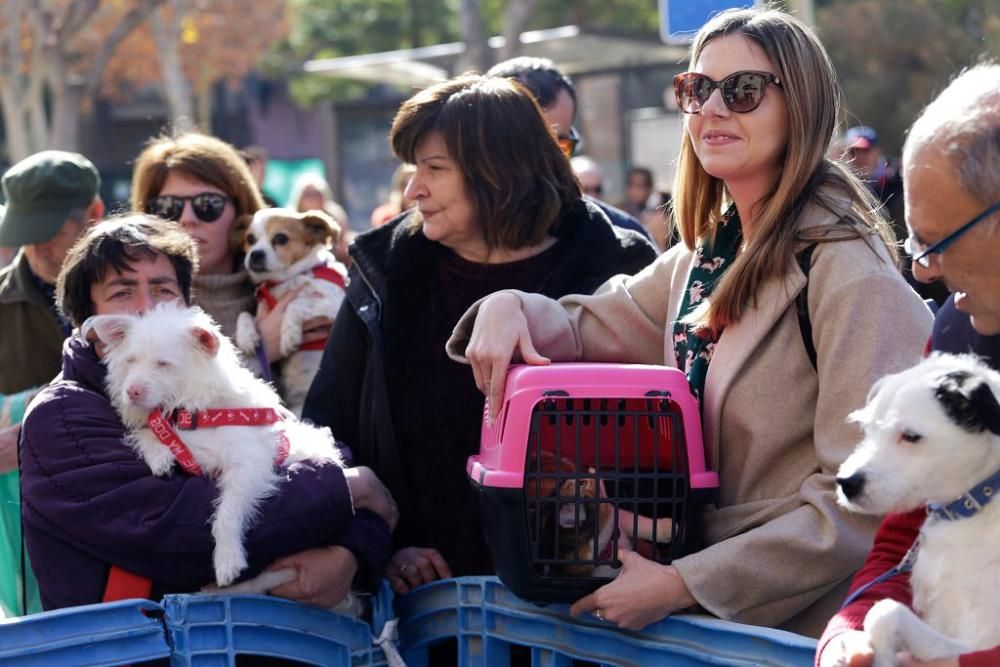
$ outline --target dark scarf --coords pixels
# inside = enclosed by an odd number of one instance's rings
[[[687,323],[683,320],[704,303],[736,257],[742,238],[741,223],[736,209],[733,205],[722,218],[716,231],[714,241],[710,243],[707,239],[699,241],[690,275],[673,332],[673,345],[677,366],[680,370],[685,371],[692,391],[697,398],[701,401],[709,365],[721,332],[709,332],[703,329],[698,331],[696,323]]]

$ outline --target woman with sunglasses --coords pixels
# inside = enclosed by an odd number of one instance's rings
[[[576,360],[665,364],[683,370],[700,401],[707,459],[721,476],[717,506],[705,511],[705,548],[664,565],[629,551],[619,552],[623,567],[617,579],[575,603],[573,613],[588,612],[625,628],[641,628],[677,610],[696,606],[724,618],[816,635],[842,600],[851,573],[862,563],[877,522],[845,512],[836,504],[835,473],[858,441],[858,431],[846,421],[850,412],[863,406],[869,388],[881,376],[917,362],[931,327],[931,315],[900,274],[886,228],[864,186],[843,166],[824,158],[838,119],[838,91],[830,60],[810,28],[776,9],[751,9],[719,13],[702,28],[692,44],[690,71],[675,78],[675,94],[686,121],[674,188],[674,215],[682,240],[636,277],[615,277],[590,296],[567,296],[558,302],[512,290],[488,297],[469,310],[449,343],[449,354],[470,361],[478,388],[489,393],[489,405],[499,405],[511,358],[531,364]]]
[[[558,296],[574,292],[590,292],[614,273],[636,273],[655,259],[655,250],[639,233],[613,227],[601,210],[581,198],[580,187],[549,126],[528,91],[509,79],[468,75],[431,86],[402,103],[388,137],[397,158],[416,167],[404,193],[416,206],[380,227],[359,235],[352,247],[348,300],[339,314],[303,411],[303,417],[329,428],[352,449],[357,464],[371,466],[397,499],[402,518],[394,534],[395,553],[386,574],[398,593],[442,577],[494,573],[493,564],[483,536],[478,500],[465,475],[466,457],[477,452],[484,403],[466,369],[448,359],[443,347],[460,315],[476,300],[504,287]]]
[[[235,220],[244,215],[251,215],[265,206],[260,192],[245,162],[234,147],[216,138],[193,132],[151,139],[136,161],[132,185],[132,205],[134,210],[176,222],[198,242],[199,270],[194,279],[194,301],[217,321],[227,335],[233,336],[239,313],[257,311],[255,289],[243,265],[242,239],[233,239],[230,233]],[[280,358],[280,321],[287,303],[296,295],[292,293],[280,300],[273,309],[265,309],[258,322],[264,344],[263,352],[272,363]],[[307,322],[306,340],[322,339],[328,335],[333,316]]]

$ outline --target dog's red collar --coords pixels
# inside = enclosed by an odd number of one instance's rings
[[[158,407],[150,412],[147,418],[147,423],[152,432],[163,445],[168,447],[184,470],[193,476],[203,476],[204,473],[187,447],[176,432],[172,424],[176,424],[178,429],[189,430],[227,426],[247,426],[270,425],[284,420],[284,416],[272,408],[251,408],[211,409],[195,412],[184,410],[175,410],[165,417]],[[286,434],[280,430],[278,449],[274,465],[279,466],[286,460],[290,450],[290,443]]]

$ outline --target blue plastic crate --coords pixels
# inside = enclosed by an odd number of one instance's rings
[[[191,595],[168,595],[163,600],[167,627],[173,646],[172,665],[179,667],[223,667],[233,664],[236,655],[259,655],[295,660],[303,663],[333,667],[380,667],[386,664],[382,651],[372,645],[371,628],[366,622],[320,609],[277,598],[261,596]]]
[[[815,641],[795,634],[698,616],[674,615],[639,632],[623,631],[589,616],[576,618],[569,615],[567,605],[557,604],[541,607],[518,599],[494,577],[468,577],[431,583],[396,599],[401,651],[409,667],[428,667],[428,647],[445,640],[457,640],[459,667],[508,667],[511,645],[529,646],[536,667],[570,667],[573,658],[618,667],[733,665],[812,666],[816,645]]]
[[[64,666],[87,667],[127,664],[171,656],[162,620],[163,608],[149,600],[128,600],[119,602],[75,607],[0,621],[0,666],[21,667]]]

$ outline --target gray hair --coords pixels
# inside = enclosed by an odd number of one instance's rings
[[[903,150],[904,161],[909,164],[918,150],[925,146],[933,145],[941,149],[955,167],[960,185],[970,196],[984,205],[994,204],[1000,191],[1000,64],[993,62],[983,62],[961,72],[922,112],[910,129]]]

